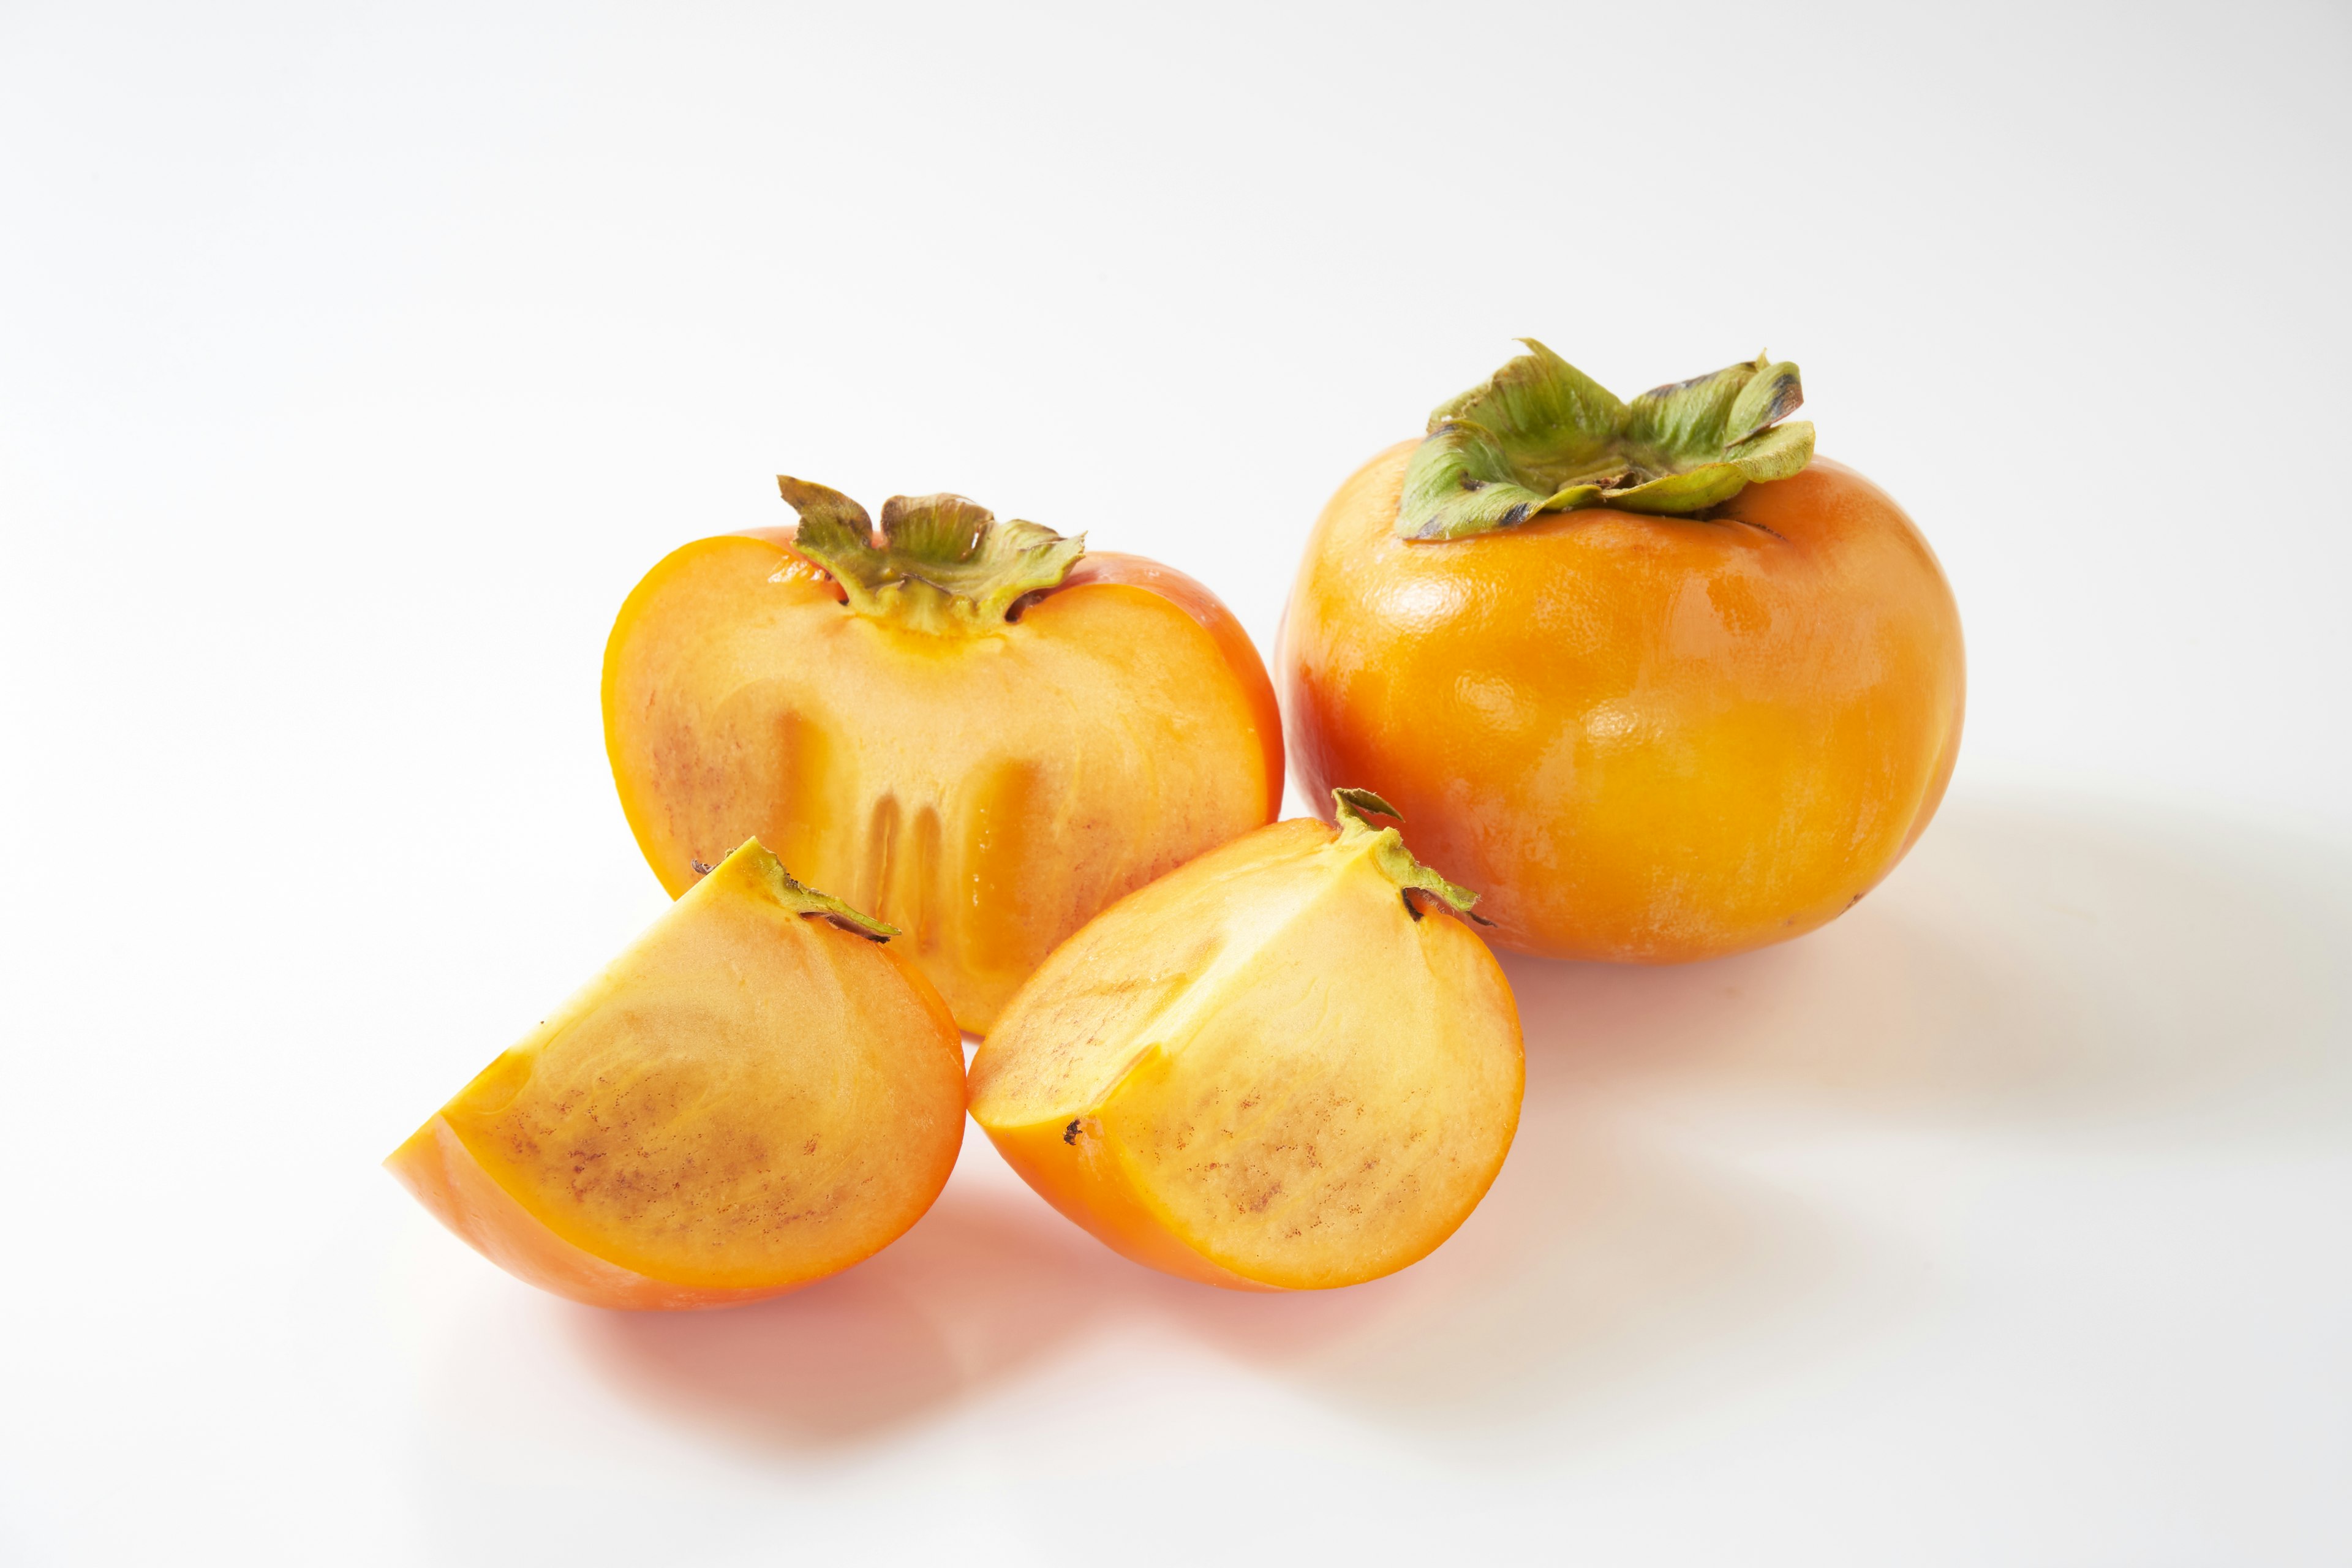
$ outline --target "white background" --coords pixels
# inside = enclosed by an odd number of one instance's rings
[[[2352,23],[2339,5],[1124,7],[112,6],[0,5],[0,789],[7,884],[0,910],[0,1562],[349,1563],[1477,1560],[1657,1563],[2326,1564],[2352,1559],[2352,808],[2346,805]],[[1512,963],[1530,1045],[1527,1121],[1498,1187],[1452,1244],[1402,1277],[1330,1297],[1244,1300],[1160,1279],[1109,1256],[1033,1200],[977,1139],[933,1215],[873,1263],[773,1305],[684,1319],[609,1316],[532,1293],[440,1232],[375,1162],[663,906],[611,796],[595,699],[603,635],[636,575],[687,538],[781,521],[780,468],[864,497],[946,489],[1207,578],[1268,647],[1304,529],[1342,476],[1505,357],[1531,332],[1625,394],[1767,349],[1801,363],[1822,446],[1902,497],[1943,553],[1970,637],[1970,728],[1948,805],[1906,866],[1847,919],[1785,949],[1674,972]]]

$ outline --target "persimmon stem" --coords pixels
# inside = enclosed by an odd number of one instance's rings
[[[739,872],[784,909],[795,914],[824,920],[875,942],[885,942],[900,932],[898,928],[866,914],[844,900],[811,888],[799,881],[757,837],[748,838],[715,868],[697,867],[714,878]]]
[[[1480,895],[1450,880],[1412,857],[1397,827],[1376,828],[1368,819],[1368,814],[1384,816],[1402,823],[1402,814],[1377,795],[1368,790],[1342,787],[1332,790],[1341,844],[1368,842],[1376,867],[1401,889],[1406,910],[1417,921],[1423,916],[1410,896],[1416,891],[1439,899],[1450,909],[1481,924],[1494,923],[1472,910]]]

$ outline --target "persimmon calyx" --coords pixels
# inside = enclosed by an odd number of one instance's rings
[[[1366,814],[1378,814],[1402,822],[1402,814],[1372,791],[1343,787],[1332,791],[1341,846],[1367,843],[1375,865],[1405,896],[1415,890],[1435,897],[1457,913],[1481,924],[1494,923],[1472,910],[1480,895],[1450,880],[1412,857],[1397,827],[1373,827]],[[1414,920],[1422,919],[1422,911],[1407,895],[1402,900]]]
[[[710,879],[739,878],[790,912],[810,918],[822,919],[868,940],[881,943],[898,934],[898,928],[867,916],[845,901],[801,884],[756,837],[748,838],[707,874]]]
[[[879,542],[866,509],[839,491],[786,476],[777,477],[782,497],[801,516],[794,547],[838,580],[853,610],[934,633],[981,632],[1003,624],[1014,605],[1025,595],[1058,586],[1085,551],[1084,536],[1065,537],[1041,525],[1018,520],[998,521],[990,510],[960,495],[894,496],[883,504]]]
[[[1749,483],[1781,479],[1801,471],[1812,456],[1814,434],[1811,421],[1781,422],[1803,403],[1797,365],[1759,358],[1621,401],[1534,339],[1521,339],[1530,353],[1513,359],[1486,382],[1438,406],[1408,465],[1394,532],[1410,541],[1444,541],[1514,526],[1542,513],[1600,506],[1651,514],[1688,515],[1728,500]]]

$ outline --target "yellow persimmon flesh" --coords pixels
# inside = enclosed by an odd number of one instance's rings
[[[845,1268],[895,1239],[924,1213],[944,1184],[960,1149],[964,1102],[961,1039],[936,990],[849,910],[798,885],[758,842],[744,843],[600,974],[472,1081],[388,1159],[387,1167],[448,1227],[519,1278],[579,1301],[616,1308],[674,1309],[725,1305],[775,1295]]]
[[[608,749],[625,810],[649,863],[673,895],[689,887],[714,853],[754,834],[804,876],[903,930],[906,954],[934,982],[964,1028],[984,1034],[1014,988],[1060,941],[1109,902],[1202,851],[1270,821],[1278,808],[1282,773],[1279,721],[1265,668],[1233,616],[1197,582],[1139,558],[1089,553],[1066,579],[1005,617],[946,632],[852,608],[835,580],[793,549],[792,531],[709,538],[673,552],[628,596],[608,643],[603,691]]]
[[[1181,1277],[1237,1289],[1316,1289],[1357,1283],[1408,1266],[1438,1247],[1475,1208],[1499,1170],[1517,1125],[1525,1076],[1519,1026],[1508,984],[1483,942],[1429,894],[1400,886],[1398,866],[1412,867],[1393,828],[1374,831],[1343,805],[1341,830],[1306,818],[1276,824],[1205,855],[1110,908],[1057,950],[1016,996],[972,1062],[971,1113],[1009,1163],[1061,1212],[1129,1258]]]

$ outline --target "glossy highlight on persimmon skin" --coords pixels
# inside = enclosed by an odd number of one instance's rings
[[[612,964],[458,1092],[386,1161],[387,1169],[450,1229],[517,1278],[585,1304],[631,1310],[681,1310],[730,1305],[779,1295],[848,1268],[894,1239],[922,1215],[946,1183],[960,1151],[965,1105],[961,1035],[933,987],[889,948],[806,908],[803,894],[756,841],[729,857]]]
[[[1501,944],[1554,957],[1674,963],[1748,950],[1814,930],[1850,907],[1891,869],[1935,814],[1958,752],[1966,681],[1958,608],[1928,543],[1893,500],[1860,474],[1822,458],[1790,479],[1751,485],[1700,520],[1591,510],[1558,513],[1473,537],[1427,542],[1393,535],[1412,441],[1376,457],[1340,488],[1317,523],[1294,587],[1278,658],[1292,764],[1311,799],[1337,781],[1374,788],[1405,813],[1417,850],[1481,892]]]
[[[936,984],[963,1028],[984,1035],[1006,998],[1055,944],[1107,904],[1196,855],[1273,819],[1284,783],[1280,723],[1271,682],[1247,636],[1214,595],[1185,575],[1139,557],[1088,552],[1058,586],[1024,599],[1013,619],[973,636],[939,636],[854,611],[833,577],[793,548],[791,528],[703,539],[671,553],[629,595],[608,643],[604,686],[607,746],[624,808],[647,860],[673,896],[690,887],[716,847],[755,834],[808,879],[901,929],[907,955]]]

